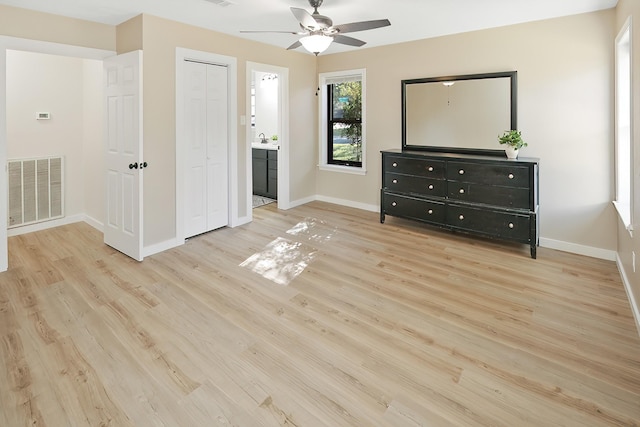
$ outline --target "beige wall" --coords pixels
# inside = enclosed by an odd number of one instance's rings
[[[613,254],[616,248],[615,213],[611,203],[613,192],[613,178],[612,66],[615,11],[598,12],[430,39],[408,43],[323,56],[319,56],[319,72],[328,72],[347,69],[367,68],[367,176],[357,176],[325,171],[318,172],[317,194],[324,197],[358,202],[376,207],[379,203],[380,175],[380,150],[401,147],[400,84],[401,79],[518,70],[518,126],[529,146],[521,151],[521,156],[540,157],[540,197],[541,239],[543,245],[577,251]]]
[[[89,213],[99,214],[96,219],[102,218],[102,188],[93,168],[100,167],[102,140],[101,117],[102,93],[102,70],[100,61],[9,50],[7,54],[7,154],[9,159],[45,157],[62,155],[65,159],[65,213],[67,217]],[[36,112],[50,112],[51,120],[36,120]],[[97,151],[94,155],[89,150]]]
[[[175,218],[175,152],[176,148],[175,103],[175,64],[177,47],[203,51],[237,58],[238,106],[237,117],[246,114],[246,61],[289,67],[290,139],[290,200],[294,200],[312,197],[315,192],[315,178],[314,171],[316,162],[315,147],[316,98],[314,93],[315,77],[315,61],[313,56],[291,51],[143,14],[140,24],[143,28],[144,140],[144,156],[150,167],[145,170],[144,193],[144,245],[149,246],[171,240],[176,237]],[[248,149],[245,128],[238,119],[238,162],[235,166],[238,174],[239,190],[239,217],[248,215],[243,203],[247,198],[246,190],[250,172],[245,155]],[[122,39],[118,33],[118,46],[135,45]],[[129,34],[138,34],[133,29],[127,29]]]
[[[632,183],[633,193],[633,212],[632,224],[636,229],[632,238],[621,220],[617,220],[618,254],[618,263],[629,287],[629,295],[632,300],[632,306],[635,311],[636,321],[640,329],[640,270],[633,271],[632,255],[635,251],[636,257],[640,256],[640,239],[638,235],[638,225],[640,221],[640,111],[640,58],[640,3],[636,0],[619,0],[616,12],[616,18],[615,35],[620,31],[628,18],[632,16],[632,59],[633,63],[632,90],[632,106],[633,116],[632,127],[633,131],[632,140],[633,161],[631,173],[634,178]],[[640,262],[640,258],[636,258],[636,263]]]
[[[51,42],[107,50],[115,51],[116,41],[116,30],[113,26],[75,19],[8,6],[0,5],[0,35]]]

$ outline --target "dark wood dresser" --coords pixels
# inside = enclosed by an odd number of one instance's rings
[[[518,242],[530,245],[531,258],[535,258],[539,239],[538,216],[539,197],[538,190],[539,160],[535,158],[522,158],[511,160],[501,156],[401,150],[384,150],[382,154],[382,178],[380,222],[384,223],[386,215],[413,219],[451,230]]]

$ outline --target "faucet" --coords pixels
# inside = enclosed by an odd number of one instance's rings
[[[261,133],[258,135],[261,139],[261,143],[265,144],[269,142],[268,141],[266,138],[264,133]]]

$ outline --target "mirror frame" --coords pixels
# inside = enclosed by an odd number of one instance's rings
[[[507,71],[503,72],[485,73],[475,74],[444,76],[401,80],[402,111],[402,150],[428,151],[441,152],[452,152],[464,154],[485,155],[504,155],[504,150],[497,149],[446,147],[448,146],[411,145],[407,144],[406,138],[407,134],[406,120],[407,116],[406,107],[406,94],[407,86],[415,84],[439,82],[451,81],[472,80],[499,78],[510,78],[510,115],[511,129],[517,129],[517,71]]]

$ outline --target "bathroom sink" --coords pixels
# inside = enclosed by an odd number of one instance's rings
[[[252,148],[264,149],[273,150],[278,150],[279,148],[279,144],[275,142],[271,141],[267,142],[269,143],[256,142],[252,142]]]

